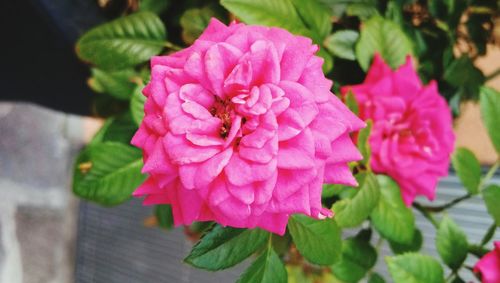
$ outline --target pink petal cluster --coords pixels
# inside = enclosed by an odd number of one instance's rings
[[[213,220],[223,225],[245,228],[259,227],[280,234],[284,234],[289,216],[295,213],[302,213],[317,218],[329,217],[333,213],[321,206],[321,191],[323,182],[353,185],[357,184],[348,167],[347,162],[361,159],[360,155],[348,134],[359,129],[365,125],[330,92],[331,82],[325,78],[322,69],[323,59],[314,55],[318,48],[309,38],[294,35],[282,29],[233,23],[227,26],[213,19],[200,38],[190,47],[174,54],[152,58],[152,79],[143,92],[146,97],[145,117],[131,143],[143,149],[144,157],[143,172],[150,176],[135,192],[136,197],[145,195],[145,204],[171,204],[176,225],[189,224],[195,221]]]
[[[408,56],[405,64],[395,71],[390,68],[379,55],[376,55],[365,80],[362,84],[342,87],[341,91],[344,96],[351,90],[359,105],[359,116],[364,120],[372,119],[373,126],[369,141],[372,151],[371,166],[374,172],[388,174],[400,185],[404,202],[409,206],[417,195],[424,195],[430,200],[434,200],[436,187],[439,177],[447,175],[455,138],[452,129],[452,120],[450,108],[438,92],[436,81],[431,81],[427,86],[423,86],[412,65],[411,58]]]
[[[481,277],[483,283],[500,283],[500,240],[494,243],[495,249],[485,255],[478,261],[474,267],[474,272],[479,273]]]

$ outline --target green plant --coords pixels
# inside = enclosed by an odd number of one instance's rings
[[[488,80],[498,75],[499,71],[486,75],[474,66],[474,61],[486,52],[486,44],[495,41],[494,26],[499,14],[497,1],[484,1],[334,0],[240,0],[167,2],[158,0],[143,0],[132,6],[128,14],[90,30],[79,39],[76,50],[79,57],[92,66],[89,87],[96,91],[95,113],[107,119],[104,125],[78,157],[75,164],[73,190],[79,197],[105,205],[117,205],[129,199],[132,192],[143,180],[141,152],[128,144],[142,119],[144,99],[140,91],[149,79],[148,61],[152,56],[176,51],[193,42],[205,28],[210,17],[217,17],[223,21],[236,18],[249,24],[278,26],[311,38],[320,48],[318,55],[325,59],[324,72],[334,82],[334,87],[361,82],[375,53],[379,53],[394,68],[403,63],[407,54],[412,54],[419,62],[419,73],[423,81],[436,80],[440,90],[458,115],[460,100],[479,100],[484,121],[496,150],[500,155],[500,137],[497,129],[500,122],[500,92],[482,85]],[[219,270],[233,266],[254,254],[259,255],[238,282],[357,282],[364,278],[372,282],[385,282],[373,269],[382,243],[387,240],[394,254],[385,259],[393,280],[397,282],[443,282],[447,281],[460,282],[458,271],[468,268],[463,261],[469,253],[481,257],[500,222],[500,187],[489,183],[500,164],[498,160],[483,177],[478,161],[470,151],[459,147],[453,157],[453,166],[465,188],[463,196],[443,205],[429,207],[415,202],[413,207],[423,214],[437,229],[436,246],[442,262],[452,270],[446,274],[439,260],[419,253],[422,245],[422,235],[415,223],[414,211],[403,203],[398,184],[388,177],[374,174],[369,166],[370,148],[367,141],[370,131],[370,127],[360,132],[358,146],[365,159],[352,165],[360,185],[358,189],[337,185],[323,187],[323,204],[337,212],[334,219],[315,220],[296,214],[290,220],[287,233],[282,237],[258,229],[250,230],[230,228],[208,223],[197,223],[190,226],[191,235],[203,235],[185,261],[193,266],[209,270]],[[494,221],[480,243],[472,243],[454,221],[445,214],[446,210],[475,196],[481,196]],[[155,208],[158,225],[168,229],[172,227],[172,211],[167,204]],[[355,236],[341,239],[342,229],[363,227]],[[346,104],[357,113],[356,103],[348,94]]]

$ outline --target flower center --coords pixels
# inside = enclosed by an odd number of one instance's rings
[[[222,125],[219,131],[220,137],[226,139],[229,134],[231,127],[231,113],[233,112],[232,105],[231,101],[228,99],[222,100],[219,96],[215,96],[215,102],[210,109],[210,112],[213,116],[218,118],[222,121]]]
[[[409,129],[404,129],[399,131],[399,135],[402,137],[409,137],[413,135],[412,131]]]

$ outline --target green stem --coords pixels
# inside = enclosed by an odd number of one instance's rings
[[[414,202],[413,205],[413,207],[419,211],[423,216],[431,222],[436,229],[438,229],[439,228],[439,224],[432,214],[423,206],[421,204]]]
[[[443,205],[437,206],[426,206],[419,204],[419,205],[427,211],[430,212],[440,212],[449,208],[450,208],[464,200],[468,199],[473,196],[469,194],[466,194],[466,195],[459,197]]]
[[[485,80],[488,81],[495,78],[496,76],[500,75],[500,68],[494,71],[494,72],[490,74],[485,77]]]
[[[487,7],[474,6],[470,6],[467,11],[470,13],[477,14],[487,15],[488,14],[494,14],[495,12],[496,11],[492,9]]]
[[[464,200],[466,200],[472,197],[472,195],[470,194],[466,194],[451,201],[443,205],[437,206],[427,206],[419,204],[416,204],[419,206],[424,209],[428,212],[441,212],[449,208],[450,208]],[[500,161],[496,161],[488,171],[484,178],[482,178],[478,186],[480,191],[486,183],[490,180],[498,169],[500,165]]]
[[[487,253],[491,251],[481,246],[472,244],[468,246],[468,252],[474,255],[479,258],[481,258]]]
[[[494,234],[497,227],[496,223],[494,222],[489,228],[486,233],[483,237],[480,243],[481,248],[482,247],[488,243],[490,241]]]
[[[380,236],[380,237],[377,242],[375,248],[377,252],[377,254],[380,250],[383,244],[384,240],[384,238]]]
[[[491,179],[500,166],[500,160],[499,160],[492,165],[484,177],[485,178],[482,178],[479,184],[479,190],[482,190],[483,186]]]
[[[443,21],[436,19],[435,20],[436,26],[442,30],[448,33],[450,32],[450,29],[447,23]]]
[[[452,280],[455,279],[456,275],[456,271],[455,273],[454,271],[450,273],[445,280],[446,283],[454,281]]]
[[[380,237],[377,241],[375,245],[375,249],[378,255],[380,252],[380,250],[384,242],[384,238],[379,235]],[[370,278],[374,272],[374,270],[375,266],[374,266],[368,270],[364,278]]]
[[[464,265],[464,268],[470,271],[473,271],[473,267],[468,265]]]
[[[164,44],[165,47],[172,50],[177,51],[182,50],[183,48],[171,42],[167,41],[165,41]]]

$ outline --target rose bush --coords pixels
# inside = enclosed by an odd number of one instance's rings
[[[165,56],[153,57],[151,67],[151,81],[143,91],[147,98],[145,104],[145,117],[131,142],[144,150],[144,171],[150,177],[134,192],[136,196],[146,195],[145,204],[172,204],[175,225],[188,225],[195,221],[214,220],[222,225],[243,228],[259,227],[283,235],[290,214],[301,213],[320,219],[333,216],[330,210],[321,207],[322,183],[357,185],[346,162],[362,159],[360,154],[349,138],[350,133],[365,126],[330,90],[332,83],[322,73],[323,59],[314,55],[318,49],[308,38],[293,35],[283,29],[232,23],[228,27],[213,18],[204,33],[187,49]]]
[[[500,72],[496,71],[486,76],[473,63],[485,53],[487,43],[494,41],[494,22],[499,15],[496,1],[429,1],[221,0],[192,1],[134,0],[121,17],[89,30],[77,42],[76,51],[79,57],[92,66],[89,87],[96,92],[95,111],[107,120],[75,161],[73,190],[79,197],[108,206],[121,204],[135,194],[154,206],[153,215],[146,222],[166,229],[182,224],[188,238],[196,243],[184,261],[195,267],[213,271],[230,268],[255,254],[255,258],[237,282],[387,282],[378,272],[383,259],[393,282],[433,283],[496,280],[498,245],[491,251],[500,221],[500,186],[490,181],[500,165],[498,160],[484,175],[474,153],[459,147],[451,157],[454,171],[466,189],[454,191],[458,198],[436,204],[421,203],[415,196],[422,195],[434,199],[438,178],[447,174],[453,140],[451,111],[459,116],[461,100],[479,99],[482,117],[495,149],[500,152],[499,124],[500,92],[482,85]],[[492,220],[485,215],[475,231],[486,230],[481,241],[473,241],[455,221],[456,213],[446,214],[448,209],[474,197],[474,206],[484,204]],[[431,247],[433,241],[439,259],[420,253],[422,246]],[[362,119],[356,118],[332,92],[344,93],[345,104]],[[416,221],[415,210],[428,220],[433,229]],[[477,256],[476,272],[468,265]],[[355,138],[358,151],[350,141]]]
[[[372,150],[371,161],[371,166],[374,172],[386,174],[392,177],[400,186],[405,203],[410,206],[417,195],[423,195],[434,201],[436,187],[439,177],[447,176],[450,158],[454,145],[451,111],[443,97],[438,92],[436,81],[431,81],[428,86],[423,86],[412,64],[411,57],[407,57],[406,63],[393,72],[380,56],[376,54],[363,84],[342,87],[342,93],[345,97],[351,91],[359,105],[359,116],[364,120],[373,120],[373,125],[369,141]]]

